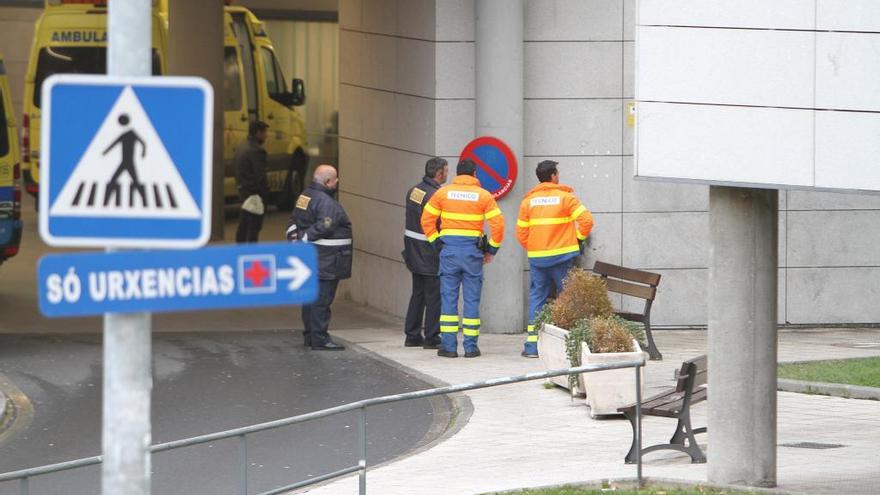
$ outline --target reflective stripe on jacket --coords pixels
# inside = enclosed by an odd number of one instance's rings
[[[288,223],[288,230],[295,223],[299,241],[315,244],[318,254],[319,280],[340,280],[350,278],[353,256],[352,233],[352,224],[342,206],[332,195],[334,191],[328,189],[319,183],[313,182],[298,198]]]
[[[404,234],[404,250],[402,254],[407,267],[411,272],[424,275],[437,275],[439,268],[439,257],[437,251],[428,243],[421,226],[421,216],[425,205],[441,186],[432,178],[425,176],[421,182],[408,190],[405,200],[406,208],[406,220]]]
[[[520,206],[516,229],[518,241],[527,251],[530,262],[541,261],[542,265],[549,266],[576,257],[579,252],[579,242],[586,239],[593,227],[593,219],[591,214],[572,193],[574,189],[565,185],[543,182],[531,190],[524,198]]]
[[[421,227],[430,243],[441,237],[445,246],[470,245],[476,243],[483,234],[483,220],[488,222],[490,229],[488,252],[494,255],[498,250],[504,238],[504,221],[503,216],[495,200],[489,192],[482,188],[476,176],[458,175],[452,183],[441,188],[433,195],[424,209],[421,219]],[[440,221],[440,231],[436,227],[438,217]]]

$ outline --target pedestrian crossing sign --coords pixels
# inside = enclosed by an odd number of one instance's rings
[[[74,247],[129,247],[196,248],[205,244],[210,236],[213,114],[213,90],[204,79],[189,77],[158,77],[136,78],[67,74],[51,76],[43,85],[41,134],[43,138],[40,157],[41,189],[39,199],[41,237],[50,245]]]

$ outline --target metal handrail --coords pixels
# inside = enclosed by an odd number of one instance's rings
[[[337,471],[261,493],[260,495],[275,495],[286,491],[304,487],[353,473],[359,471],[359,494],[364,495],[366,491],[366,407],[492,387],[559,376],[635,367],[636,377],[636,434],[637,452],[641,452],[641,368],[646,364],[644,359],[581,366],[491,379],[477,382],[454,385],[367,399],[287,418],[229,430],[153,445],[149,451],[156,453],[237,437],[239,438],[239,450],[242,473],[241,494],[247,495],[247,450],[246,435],[261,432],[356,410],[360,410],[359,447],[359,461],[357,465],[347,467]],[[15,471],[0,474],[0,482],[21,480],[20,495],[28,495],[28,481],[32,477],[100,464],[104,456],[94,456],[85,458]],[[642,486],[642,463],[640,454],[637,460],[637,475],[639,486]]]

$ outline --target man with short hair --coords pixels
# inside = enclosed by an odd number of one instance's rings
[[[440,320],[441,347],[438,351],[438,356],[452,358],[458,357],[457,348],[457,337],[459,329],[458,304],[459,287],[463,295],[463,316],[461,320],[465,358],[473,358],[481,355],[478,344],[481,323],[479,309],[481,293],[483,264],[491,262],[503,241],[504,233],[504,221],[502,213],[492,195],[481,187],[476,175],[476,162],[465,158],[457,164],[457,176],[451,184],[442,187],[433,195],[424,209],[421,219],[421,225],[427,240],[440,250],[441,315]],[[490,234],[487,239],[483,232],[484,219],[490,226]],[[441,227],[438,232],[438,219]]]
[[[303,337],[305,346],[310,346],[312,350],[343,350],[344,346],[334,343],[328,333],[331,312],[330,307],[335,297],[339,280],[350,278],[353,254],[352,233],[352,225],[342,206],[333,196],[338,187],[338,177],[336,169],[330,165],[323,164],[316,168],[311,185],[298,197],[292,214],[288,222],[288,239],[313,244],[318,251],[319,279],[319,295],[317,301],[312,304],[302,306],[302,317],[304,325]]]
[[[412,275],[412,291],[405,321],[405,347],[422,347],[426,349],[438,349],[440,344],[439,328],[440,306],[439,255],[429,243],[421,227],[421,217],[426,204],[446,180],[448,172],[448,165],[446,159],[435,157],[428,160],[425,165],[425,174],[421,182],[409,189],[405,198],[406,210],[406,223],[404,235],[404,250],[402,254],[407,267]],[[422,325],[424,321],[424,328],[422,336]]]
[[[528,253],[530,272],[528,337],[521,355],[528,358],[538,358],[537,342],[538,336],[534,324],[535,316],[546,303],[554,287],[558,293],[562,288],[563,280],[573,265],[576,257],[583,251],[583,245],[593,226],[593,219],[591,214],[574,195],[571,187],[559,183],[558,161],[544,160],[537,165],[536,174],[540,183],[525,196],[520,205],[516,230],[518,240]]]
[[[233,161],[236,172],[237,184],[240,199],[242,203],[238,228],[236,232],[236,243],[252,243],[258,241],[260,231],[262,227],[265,207],[269,194],[268,178],[266,173],[267,159],[267,153],[263,147],[267,136],[268,125],[262,121],[257,120],[250,122],[247,140],[236,150]]]

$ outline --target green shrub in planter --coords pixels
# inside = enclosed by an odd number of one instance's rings
[[[642,325],[624,319],[613,314],[606,316],[596,316],[592,318],[584,318],[577,320],[569,330],[569,334],[566,338],[566,354],[572,367],[581,366],[581,342],[586,342],[590,348],[591,352],[599,353],[618,352],[633,352],[632,339],[637,340],[640,345],[644,346],[645,337]],[[569,384],[572,389],[577,386],[577,375],[569,375]]]

